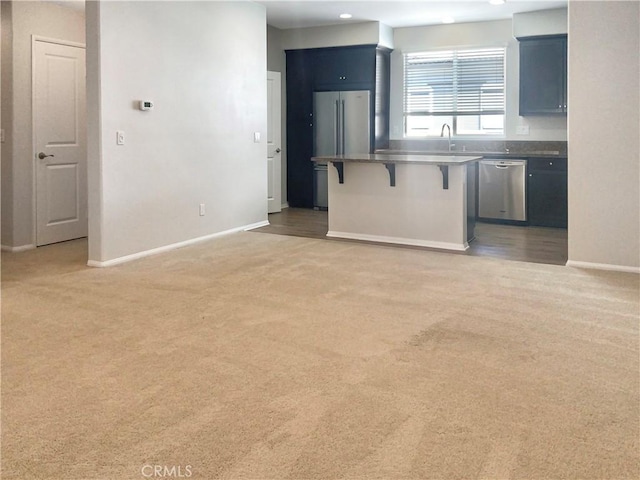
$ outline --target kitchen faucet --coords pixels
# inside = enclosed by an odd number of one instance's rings
[[[445,126],[448,130],[448,151],[451,152],[452,150],[452,146],[455,146],[455,144],[452,145],[451,140],[451,130],[450,126],[446,123],[445,122],[442,126],[441,134],[440,137],[444,137],[444,134]]]

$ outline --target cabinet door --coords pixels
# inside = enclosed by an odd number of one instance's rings
[[[312,78],[313,61],[308,52],[298,50],[286,52],[287,69],[286,74],[287,86],[287,202],[293,207],[313,208],[313,165],[311,161],[313,140],[312,117],[313,107]]]
[[[390,50],[379,49],[376,51],[375,80],[375,91],[372,106],[372,111],[375,115],[371,126],[375,149],[390,149],[389,136],[390,81]]]
[[[566,114],[566,37],[552,37],[548,38],[524,39],[520,40],[520,115]]]
[[[314,82],[316,90],[344,90],[373,88],[375,77],[375,47],[361,47],[357,48],[338,48],[328,49],[317,53],[314,58],[315,66]]]
[[[535,170],[529,172],[528,181],[528,202],[529,224],[533,226],[560,227],[567,228],[567,176],[566,172],[562,172],[550,170]]]

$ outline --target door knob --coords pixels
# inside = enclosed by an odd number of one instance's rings
[[[42,160],[48,157],[54,157],[54,155],[53,154],[49,155],[45,154],[44,152],[40,152],[38,155],[38,157],[41,161]]]
[[[282,152],[281,151],[281,149],[280,148],[276,148],[275,152],[278,153]]]

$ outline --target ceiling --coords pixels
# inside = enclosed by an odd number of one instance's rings
[[[503,5],[490,5],[488,0],[456,1],[429,0],[397,1],[375,1],[358,0],[344,1],[322,0],[293,0],[289,1],[271,0],[256,1],[265,6],[267,11],[267,24],[280,29],[298,28],[348,23],[357,23],[369,21],[378,21],[393,28],[440,24],[445,16],[451,17],[458,23],[503,19],[509,19],[515,13],[566,7],[567,0],[554,1],[550,0],[507,0]],[[349,13],[354,16],[348,20],[339,19],[340,13]]]
[[[503,5],[491,5],[488,0],[372,0],[352,0],[346,1],[338,0],[253,0],[265,6],[267,15],[267,24],[280,29],[300,28],[372,21],[378,21],[393,28],[441,24],[444,17],[451,17],[458,23],[505,19],[511,18],[514,13],[560,8],[566,8],[568,0],[507,0]],[[85,4],[84,0],[45,0],[83,11]],[[338,17],[343,13],[353,14],[351,19],[343,20]],[[220,0],[203,0],[207,1],[222,1]]]
[[[85,0],[43,0],[45,1],[67,7],[77,11],[84,12],[85,10]]]

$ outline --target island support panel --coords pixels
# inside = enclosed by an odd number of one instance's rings
[[[463,251],[468,248],[467,235],[467,165],[448,165],[448,189],[443,189],[443,173],[438,165],[416,164],[396,164],[393,170],[395,187],[390,185],[390,172],[379,164],[369,163],[345,162],[342,166],[344,183],[339,182],[338,168],[329,169],[329,204],[328,213],[329,229],[327,236],[332,237],[364,240]]]

